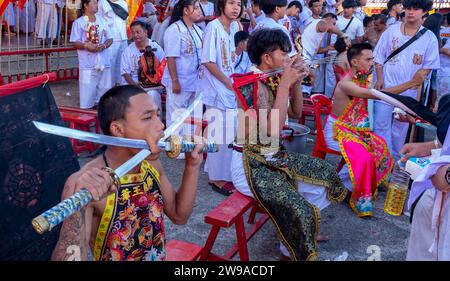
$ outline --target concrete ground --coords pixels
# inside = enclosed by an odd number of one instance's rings
[[[354,212],[344,203],[332,205],[322,211],[321,216],[320,233],[330,235],[330,241],[318,244],[318,254],[319,260],[334,260],[345,252],[349,254],[347,260],[357,261],[374,260],[405,260],[410,226],[408,216],[394,217],[383,212],[383,208],[386,192],[380,192],[380,196],[375,203],[375,217],[366,219],[358,218]],[[196,200],[192,215],[187,224],[182,226],[172,224],[169,219],[165,219],[167,240],[176,239],[192,242],[200,245],[204,245],[211,227],[204,223],[204,216],[226,197],[214,192],[208,184],[208,178],[202,166]],[[276,231],[272,223],[268,221],[249,243],[250,260],[263,261],[269,261],[278,260],[280,255],[279,242]],[[71,81],[52,83],[51,88],[58,104],[76,106],[78,105],[78,81]],[[166,172],[174,187],[178,188],[181,181],[184,164],[184,160],[170,160],[164,155],[162,159]],[[233,227],[220,232],[213,250],[218,254],[224,254],[235,242],[235,231]],[[340,160],[338,157],[329,157],[327,160],[337,165]],[[81,165],[92,159],[80,156]],[[311,153],[313,145],[310,141],[306,150]],[[308,127],[313,127],[313,122],[307,122]],[[311,134],[308,138],[315,139]]]

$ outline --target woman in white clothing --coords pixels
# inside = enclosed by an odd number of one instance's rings
[[[167,91],[166,126],[169,126],[176,115],[177,110],[188,107],[195,98],[195,94],[198,77],[198,70],[200,66],[200,59],[202,48],[202,44],[203,31],[194,23],[201,18],[201,13],[198,0],[180,0],[175,6],[173,12],[170,25],[166,31],[164,37],[164,49],[167,59],[167,65],[162,78],[162,82]]]

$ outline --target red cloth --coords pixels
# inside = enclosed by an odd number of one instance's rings
[[[43,74],[43,75],[31,78],[0,86],[0,97],[4,97],[22,91],[26,89],[33,88],[39,85],[47,83],[47,82],[56,80],[56,73],[49,73],[47,74]]]

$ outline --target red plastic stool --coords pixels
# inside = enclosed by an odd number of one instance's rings
[[[202,247],[196,244],[178,240],[171,240],[165,245],[166,253],[166,261],[194,261],[199,259],[202,250]]]
[[[85,131],[90,132],[90,126],[97,123],[97,118],[89,114],[73,112],[65,111],[60,111],[62,120],[69,123],[69,128],[76,129]],[[83,142],[75,139],[71,139],[72,146],[76,154],[86,151],[90,153],[94,152],[96,148],[92,142]]]

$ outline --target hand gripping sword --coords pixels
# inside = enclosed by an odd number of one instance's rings
[[[32,224],[35,230],[40,234],[50,230],[70,216],[80,210],[90,202],[93,198],[91,194],[87,189],[83,188],[78,192],[40,215],[32,220]],[[133,145],[119,145],[121,141],[114,138],[116,142],[112,143],[106,142],[105,144],[134,147],[143,149],[115,170],[107,169],[114,183],[119,189],[120,185],[120,178],[129,172],[133,168],[149,156],[151,153],[145,141],[123,139],[127,141],[138,141]],[[188,109],[168,128],[164,132],[163,140],[171,136],[190,114],[199,103],[201,97],[197,97]],[[173,142],[168,144],[161,141],[164,149],[169,148],[169,151],[173,151]],[[192,151],[195,144],[189,143],[185,143],[185,151]],[[217,146],[213,142],[208,150],[217,151]],[[110,136],[105,136],[94,134],[97,138]],[[47,124],[43,125],[52,126]],[[64,128],[56,126],[58,128]],[[182,150],[181,148],[177,150]]]

